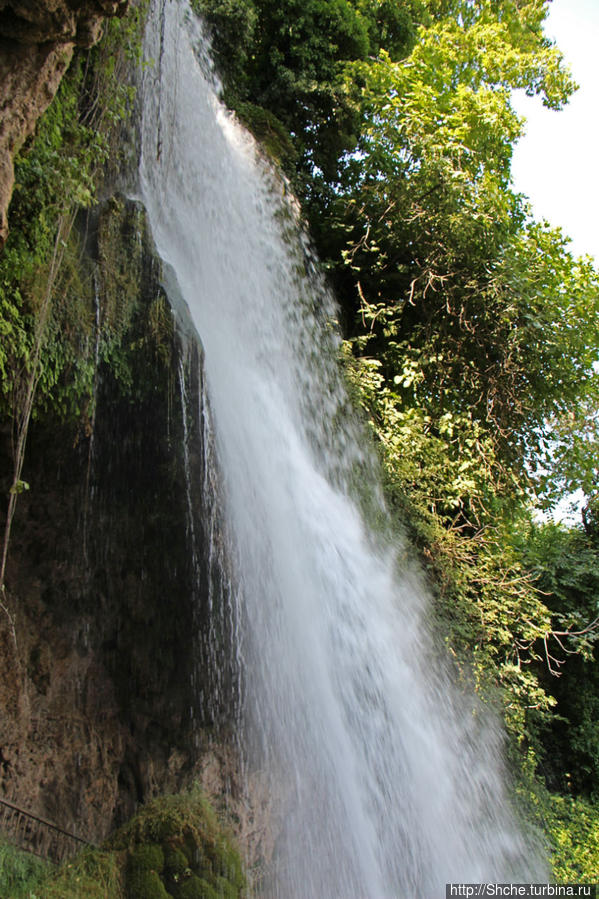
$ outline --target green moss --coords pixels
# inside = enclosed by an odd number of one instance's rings
[[[168,899],[168,894],[158,872],[144,868],[134,868],[127,871],[125,894],[126,899]]]
[[[193,874],[179,885],[176,894],[177,899],[219,899],[219,894],[208,881]]]
[[[223,899],[236,899],[239,895],[239,889],[235,887],[231,881],[224,877],[216,877],[214,883],[215,888],[217,895]]]
[[[283,167],[288,174],[292,174],[297,160],[297,153],[288,130],[278,118],[270,111],[260,106],[247,102],[238,102],[232,104],[238,117],[272,158]]]
[[[163,849],[159,844],[147,844],[136,847],[130,854],[128,860],[128,868],[132,870],[137,870],[142,869],[153,870],[160,873],[164,870],[165,860]]]
[[[174,878],[178,878],[182,876],[189,870],[190,866],[189,861],[187,857],[180,848],[172,846],[168,846],[165,850],[165,869],[167,874]]]
[[[128,16],[128,23],[114,22],[107,26],[105,39],[89,54],[77,53],[46,113],[38,123],[35,137],[26,141],[15,159],[15,188],[9,212],[9,237],[0,261],[0,413],[10,415],[23,389],[21,379],[29,377],[33,344],[42,344],[37,368],[37,404],[50,409],[54,415],[78,414],[86,396],[90,393],[93,368],[90,333],[94,324],[89,284],[81,284],[80,249],[72,233],[77,209],[92,206],[112,148],[131,110],[132,92],[124,72],[134,45],[141,47],[141,12],[137,8]]]
[[[218,820],[212,808],[198,788],[186,793],[164,797],[149,803],[127,824],[110,839],[109,844],[113,850],[128,850],[128,872],[151,869],[162,875],[162,881],[169,893],[178,896],[207,896],[238,897],[246,885],[240,856],[231,839]]]
[[[226,839],[219,839],[215,844],[208,846],[208,852],[213,869],[217,880],[226,881],[237,889],[242,889],[245,883],[245,878],[240,857],[236,851]]]
[[[245,880],[239,854],[199,788],[176,795],[161,797],[149,803],[111,837],[103,850],[86,850],[56,870],[44,874],[44,866],[40,866],[39,878],[31,888],[39,899],[135,899],[238,899],[244,894]],[[6,884],[10,884],[3,866],[3,855],[0,847],[0,895],[14,899],[29,898],[30,890],[9,892]]]

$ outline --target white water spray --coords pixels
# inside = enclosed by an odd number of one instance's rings
[[[246,699],[243,726],[248,767],[263,767],[283,820],[272,871],[261,892],[284,899],[381,899],[444,896],[444,883],[545,879],[513,820],[502,785],[496,732],[458,698],[435,658],[425,625],[426,601],[413,574],[396,574],[395,551],[369,533],[352,493],[353,480],[372,476],[372,465],[359,448],[360,433],[352,424],[335,359],[337,340],[328,322],[335,308],[312,271],[311,258],[282,196],[284,186],[259,158],[254,142],[220,107],[207,71],[205,44],[186,4],[170,0],[150,14],[145,55],[155,61],[144,76],[141,188],[159,252],[173,267],[205,350],[206,377],[215,426],[229,530],[234,543],[242,596],[243,662]]]

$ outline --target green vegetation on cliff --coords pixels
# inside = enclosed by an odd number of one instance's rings
[[[77,54],[61,84],[57,96],[38,125],[35,137],[25,144],[15,162],[15,187],[10,209],[10,236],[0,260],[0,332],[3,338],[0,354],[0,411],[5,417],[23,406],[21,398],[32,378],[36,383],[35,407],[51,403],[54,414],[57,409],[72,414],[88,391],[93,359],[82,358],[81,343],[89,344],[94,324],[92,315],[76,306],[80,285],[74,282],[81,247],[73,224],[79,211],[92,205],[106,169],[119,167],[117,139],[129,114],[133,96],[123,76],[129,59],[139,44],[141,13],[140,9],[126,27],[121,20],[112,20],[102,43],[90,52]]]
[[[173,796],[165,796],[150,802],[99,849],[87,849],[57,869],[7,847],[0,847],[0,889],[5,899],[138,899],[238,899],[245,894],[245,880],[241,859],[230,835],[217,819],[209,803],[198,789]]]
[[[139,15],[111,22],[102,44],[77,56],[46,115],[16,161],[17,183],[10,214],[11,231],[0,264],[0,489],[9,506],[2,550],[0,606],[2,708],[0,731],[2,793],[30,809],[93,840],[121,822],[158,789],[173,791],[191,783],[207,716],[212,740],[228,710],[207,709],[212,693],[208,674],[201,684],[205,703],[197,701],[201,667],[195,655],[205,622],[201,609],[209,578],[197,573],[206,560],[189,552],[190,515],[199,542],[206,523],[202,518],[203,443],[195,441],[193,458],[183,461],[184,434],[195,440],[198,432],[200,349],[183,347],[161,283],[162,271],[141,206],[114,192],[129,161],[123,157],[133,96],[123,73],[139,51],[142,19]],[[81,859],[81,868],[108,878],[117,862],[103,867],[94,855]],[[218,662],[220,689],[234,662]]]
[[[12,470],[8,487],[9,499],[0,566],[0,588],[4,594],[7,558],[17,497],[29,485],[21,478],[31,418],[45,411],[55,418],[77,420],[90,407],[98,352],[94,314],[82,299],[85,290],[80,279],[92,276],[79,265],[82,249],[75,223],[78,212],[92,204],[106,170],[118,170],[118,138],[131,108],[132,94],[123,73],[140,48],[143,4],[136,7],[127,23],[113,19],[101,44],[88,53],[77,53],[51,105],[39,123],[35,137],[24,145],[15,161],[15,185],[9,218],[10,232],[0,263],[0,421],[12,430]]]

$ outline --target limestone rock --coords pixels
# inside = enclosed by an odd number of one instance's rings
[[[7,211],[14,184],[13,157],[28,136],[33,133],[38,118],[44,113],[54,96],[71,59],[75,46],[89,48],[100,38],[104,17],[125,14],[129,0],[43,0],[0,0],[0,250],[3,246],[8,232]]]
[[[52,417],[35,420],[28,435],[27,470],[32,490],[21,496],[15,514],[0,621],[0,796],[94,843],[131,816],[139,804],[162,792],[177,792],[198,777],[205,748],[232,731],[238,688],[232,687],[230,700],[224,696],[224,678],[234,654],[212,637],[212,605],[223,607],[218,591],[226,592],[227,577],[213,567],[219,527],[206,515],[206,446],[200,393],[201,353],[198,347],[186,349],[172,323],[162,286],[163,270],[152,243],[143,210],[134,202],[115,197],[80,218],[81,238],[87,237],[89,256],[83,254],[76,279],[85,317],[93,322],[96,302],[105,327],[121,335],[115,358],[132,373],[133,394],[119,376],[119,369],[97,358],[93,420],[59,423]],[[8,491],[7,473],[12,472],[10,423],[0,422],[0,494]],[[167,312],[159,329],[151,330],[158,305]],[[208,785],[216,795],[225,779],[213,775]],[[231,611],[223,608],[223,622],[231,621]]]

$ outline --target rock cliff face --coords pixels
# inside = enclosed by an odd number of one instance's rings
[[[55,94],[77,46],[88,48],[99,39],[104,17],[125,14],[129,0],[46,0],[40,3],[33,0],[0,0],[0,250],[4,244],[7,234],[7,211],[14,183],[13,157],[25,140],[33,131],[40,115],[45,111]]]
[[[75,406],[63,409],[57,396],[38,404],[28,433],[23,480],[31,488],[19,494],[10,540],[5,587],[0,597],[0,796],[92,842],[101,840],[149,798],[199,781],[214,799],[226,795],[249,859],[269,853],[268,799],[257,783],[250,804],[234,797],[237,762],[232,738],[237,721],[238,679],[231,643],[235,615],[230,605],[225,542],[219,518],[219,500],[211,454],[209,412],[203,400],[201,349],[179,313],[177,327],[171,305],[177,289],[156,255],[141,206],[114,195],[80,217],[68,243],[54,300],[55,316],[49,328],[46,365],[52,369],[53,333],[66,330],[70,349],[62,384],[72,385]],[[76,46],[88,47],[98,38],[103,16],[122,14],[128,1],[0,0],[0,246],[6,237],[6,213],[13,182],[12,158],[52,99]],[[0,417],[0,495],[10,493],[14,468],[13,420],[19,419],[20,402],[15,393],[9,415]],[[34,255],[39,271],[16,289],[24,314],[35,310],[35,277],[46,283],[45,260]],[[14,219],[11,246],[23,238],[23,221],[36,220],[36,206],[26,204]],[[121,154],[102,171],[104,198],[123,164]]]
[[[79,281],[85,302],[105,330],[119,324],[122,336],[109,364],[97,359],[94,405],[80,423],[62,424],[41,414],[31,428],[24,476],[31,489],[19,497],[9,555],[4,603],[14,617],[14,635],[6,611],[0,611],[0,794],[87,839],[98,840],[131,815],[139,803],[160,792],[177,790],[208,771],[217,792],[222,771],[214,757],[224,757],[227,732],[235,717],[235,679],[225,622],[231,620],[220,548],[217,498],[206,495],[210,477],[207,413],[201,398],[201,352],[176,329],[162,286],[162,267],[154,252],[141,207],[115,197],[80,224],[87,251],[80,262]],[[10,434],[0,431],[0,472],[10,471]],[[222,622],[208,622],[207,608],[223,608]],[[220,633],[220,645],[206,633]]]

